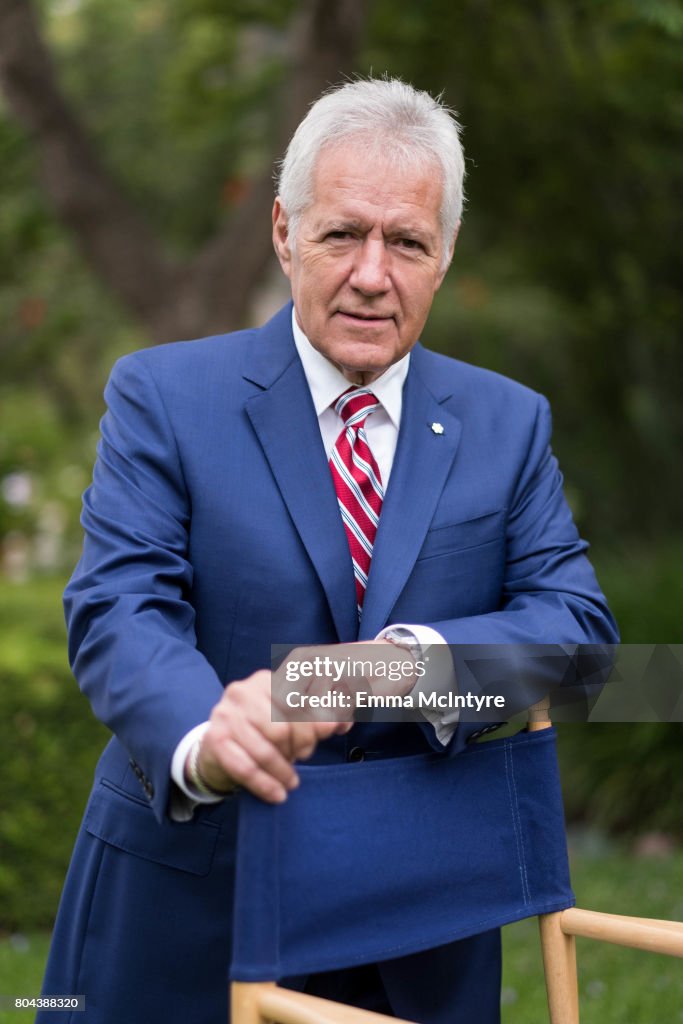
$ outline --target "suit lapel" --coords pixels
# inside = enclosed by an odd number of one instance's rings
[[[393,467],[382,510],[372,560],[360,629],[360,639],[371,639],[383,628],[413,568],[433,516],[456,452],[461,434],[461,422],[441,405],[451,394],[440,394],[432,381],[428,387],[426,371],[430,354],[418,346],[413,351],[410,370],[405,383],[400,430]],[[438,433],[438,424],[444,429]]]
[[[401,424],[391,477],[380,516],[360,629],[357,620],[355,588],[349,550],[311,396],[291,334],[291,303],[260,330],[246,379],[258,389],[247,401],[245,408],[289,512],[324,589],[341,643],[372,638],[383,628],[415,564],[454,459],[461,435],[461,422],[442,405],[452,392],[444,392],[438,368],[431,368],[432,355],[419,345],[414,348],[404,390]],[[444,433],[434,432],[432,424],[441,424]]]
[[[289,512],[324,589],[340,641],[349,642],[356,639],[358,630],[354,581],[349,550],[310,392],[291,335],[291,304],[263,328],[257,357],[246,378],[261,389],[246,402],[246,410]]]

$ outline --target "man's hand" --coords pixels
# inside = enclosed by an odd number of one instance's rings
[[[304,760],[311,756],[319,742],[333,735],[348,732],[353,722],[291,721],[272,721],[273,713],[270,670],[259,670],[244,680],[231,683],[211,714],[209,727],[202,740],[197,765],[203,779],[216,791],[228,790],[236,784],[245,788],[266,802],[277,803],[285,801],[289,791],[298,786],[298,777],[293,765],[296,760]]]

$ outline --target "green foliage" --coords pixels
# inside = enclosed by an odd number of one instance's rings
[[[65,84],[108,164],[166,241],[182,254],[210,235],[239,199],[244,177],[263,164],[266,143],[278,112],[277,92],[282,70],[282,32],[293,4],[287,0],[217,3],[207,0],[171,5],[154,0],[119,0],[114,4],[101,0],[90,0],[71,9],[49,4],[45,22]]]
[[[155,0],[85,0],[77,4],[43,0],[42,24],[64,91],[83,122],[100,158],[160,237],[171,259],[185,256],[214,233],[244,197],[251,173],[262,168],[278,118],[282,93],[283,33],[295,4],[288,0],[260,0],[254,3],[199,0],[172,6]],[[35,488],[31,508],[12,509],[0,494],[0,539],[13,532],[12,545],[28,548],[29,571],[41,567],[32,550],[46,503],[61,505],[67,542],[49,568],[60,570],[72,565],[77,537],[77,502],[62,493],[65,467],[69,482],[89,480],[94,453],[93,436],[103,410],[102,391],[114,358],[149,342],[92,272],[76,241],[54,218],[41,188],[38,161],[31,141],[0,105],[0,361],[0,483],[8,473],[30,473]]]
[[[647,545],[635,543],[620,550],[595,551],[593,560],[600,581],[619,626],[623,643],[680,643],[683,639],[683,623],[680,618],[683,605],[683,579],[681,573],[683,562],[683,539],[679,534],[669,538],[659,538],[658,543]]]
[[[680,770],[683,729],[682,723],[651,722],[647,723],[567,723],[558,725],[560,762],[566,813],[569,821],[586,821],[606,832],[631,835],[661,830],[683,841],[683,776]],[[679,612],[683,604],[683,581],[679,568],[683,558],[683,542],[676,540],[650,548],[641,548],[603,556],[595,561],[598,575],[620,627],[622,643],[680,643],[683,630]]]
[[[107,732],[94,720],[71,675],[67,662],[59,582],[44,582],[4,587],[0,604],[0,618],[4,624],[0,644],[0,747],[2,759],[0,806],[0,929],[21,929],[50,924],[55,913],[64,875],[92,777],[93,769]]]
[[[680,769],[683,728],[682,723],[567,723],[559,725],[559,751],[566,817],[571,822],[588,822],[609,833],[631,836],[649,832],[663,832],[679,841],[683,840],[681,809],[683,805],[683,780]]]
[[[683,436],[683,414],[679,396],[683,357],[679,336],[683,310],[678,194],[683,183],[681,6],[677,3],[570,3],[560,0],[543,4],[427,1],[415,7],[377,0],[368,47],[368,64],[406,77],[444,96],[460,112],[468,161],[469,204],[450,277],[437,299],[438,323],[431,324],[428,338],[440,348],[523,380],[550,396],[555,416],[557,450],[578,505],[581,524],[591,537],[650,536],[677,529],[683,513],[683,491],[675,485]]]

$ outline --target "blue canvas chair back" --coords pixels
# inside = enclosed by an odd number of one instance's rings
[[[431,754],[350,764],[301,767],[301,784],[282,805],[268,805],[244,793],[240,813],[236,879],[234,953],[231,975],[233,981],[264,981],[391,959],[443,944],[529,916],[563,909],[575,903],[569,880],[561,796],[555,753],[554,728],[472,745],[455,757]]]

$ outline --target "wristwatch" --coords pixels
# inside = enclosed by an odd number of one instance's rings
[[[415,636],[408,630],[399,627],[390,629],[383,634],[381,638],[408,652],[415,662],[420,661],[423,655],[422,647]]]

